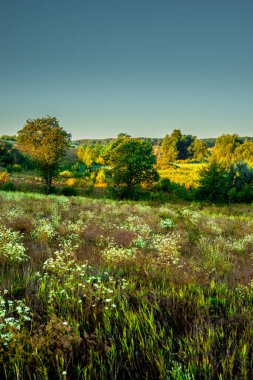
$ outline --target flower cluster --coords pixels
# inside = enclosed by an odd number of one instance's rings
[[[136,258],[137,251],[137,247],[128,247],[130,248],[123,247],[119,247],[113,244],[110,244],[103,252],[103,256],[105,260],[109,263],[118,263],[124,261],[124,262],[129,261],[131,261]]]
[[[159,226],[163,229],[168,229],[174,227],[174,225],[175,225],[173,220],[169,218],[165,218],[167,219],[162,219],[159,224]]]
[[[30,309],[25,304],[22,300],[10,300],[6,299],[9,291],[5,290],[3,295],[0,291],[0,344],[7,346],[8,344],[13,338],[15,331],[20,330],[22,326],[25,321],[30,321]]]
[[[55,235],[55,230],[51,221],[45,218],[39,218],[37,222],[37,226],[36,227],[31,233],[32,237],[37,239],[41,241],[48,241],[52,239]]]
[[[27,260],[29,258],[28,257],[25,252],[25,248],[21,242],[22,236],[19,232],[13,231],[10,229],[5,228],[4,226],[0,226],[0,257],[5,258],[3,259],[7,262],[14,263],[21,263]]]

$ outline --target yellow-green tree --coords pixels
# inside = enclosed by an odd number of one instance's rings
[[[71,135],[64,130],[59,124],[59,121],[54,117],[49,116],[41,118],[33,119],[28,119],[23,129],[18,132],[18,146],[23,153],[29,156],[31,160],[35,163],[45,181],[47,192],[50,192],[52,180],[56,173],[58,168],[58,162],[63,157],[70,146],[71,139]]]
[[[79,160],[87,166],[87,168],[89,168],[93,165],[95,164],[99,164],[101,165],[104,163],[102,157],[101,158],[103,147],[98,145],[92,146],[85,146],[83,145],[79,147],[77,153]]]
[[[236,148],[235,153],[236,161],[245,161],[252,165],[253,163],[253,142],[248,140],[247,140],[242,144]]]
[[[174,162],[177,158],[178,156],[178,152],[176,144],[177,142],[176,138],[172,136],[166,135],[163,140],[162,143],[160,151],[160,158],[158,162],[158,166],[163,169],[168,167],[168,166],[170,162]]]
[[[207,145],[203,140],[199,139],[195,139],[192,146],[193,159],[197,160],[198,161],[202,161],[206,158],[208,157],[208,152]]]
[[[239,146],[241,145],[241,141],[238,136],[239,135],[234,134],[232,135],[228,134],[224,134],[216,139],[215,145],[212,151],[212,158],[223,165],[224,167],[229,168],[230,164],[236,161],[237,161],[236,155],[236,151]]]

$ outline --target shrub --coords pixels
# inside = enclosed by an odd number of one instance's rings
[[[77,196],[78,194],[78,193],[77,189],[76,189],[72,187],[62,187],[60,190],[60,195],[69,196]]]
[[[5,183],[0,186],[1,190],[8,191],[15,191],[16,189],[16,187],[14,183],[12,182],[7,182]]]
[[[167,192],[171,191],[171,183],[170,179],[166,178],[162,178],[164,179],[161,179],[160,184],[161,190],[165,191],[163,192]]]
[[[14,165],[9,165],[8,168],[8,172],[21,172],[22,170],[22,166],[19,164],[12,164]]]

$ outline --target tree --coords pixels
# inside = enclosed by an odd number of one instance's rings
[[[47,193],[50,191],[52,180],[56,173],[58,168],[58,162],[66,153],[70,145],[71,139],[71,135],[69,134],[60,126],[58,121],[55,117],[47,116],[48,117],[39,118],[27,121],[23,129],[18,132],[18,146],[23,153],[29,156],[36,165],[45,181]]]
[[[193,159],[194,159],[198,161],[202,161],[206,158],[208,157],[208,151],[206,143],[202,140],[198,139],[196,139],[193,144],[192,147]]]
[[[242,142],[238,136],[238,135],[234,134],[232,135],[228,134],[224,134],[216,139],[216,142],[214,147],[212,151],[212,158],[219,162],[228,169],[229,168],[231,163],[236,161],[236,151]]]
[[[158,164],[159,167],[163,168],[167,168],[170,162],[174,162],[177,158],[178,156],[178,152],[176,144],[176,139],[171,136],[167,135],[163,139],[160,152],[160,158]]]
[[[229,189],[229,198],[231,201],[248,202],[252,202],[253,198],[253,170],[247,163],[243,161],[239,161],[231,165],[228,173]]]
[[[192,157],[193,153],[192,152],[192,146],[196,138],[195,136],[182,134],[180,129],[174,129],[171,135],[166,135],[162,142],[161,151],[161,156],[158,163],[158,167],[165,168],[172,162],[176,161],[177,159],[184,160]]]
[[[251,164],[253,164],[253,142],[248,140],[245,140],[244,143],[238,146],[235,151],[236,161],[240,161],[242,160],[247,162]]]
[[[106,164],[110,166],[108,171],[109,179],[109,183],[114,191],[116,191],[120,197],[133,198],[136,190],[139,185],[144,182],[148,184],[158,180],[159,176],[154,167],[156,159],[153,153],[152,143],[138,139],[126,137],[124,138],[120,138],[115,140],[105,156]]]
[[[83,146],[83,145],[79,147],[77,153],[79,160],[83,163],[84,163],[87,168],[91,168],[94,164],[102,165],[103,164],[102,153],[104,149],[104,147],[100,145],[96,144],[95,146]]]
[[[225,169],[221,164],[214,160],[212,160],[208,165],[203,167],[200,171],[199,186],[197,192],[197,198],[215,203],[218,202],[226,202],[228,198],[228,182],[227,173]]]

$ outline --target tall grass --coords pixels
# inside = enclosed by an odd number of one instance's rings
[[[251,204],[222,207],[199,204],[168,204],[161,206],[150,203],[124,202],[88,199],[79,197],[71,198],[36,194],[8,193],[0,192],[0,319],[0,379],[81,379],[249,379],[253,377],[252,335],[253,269],[252,264],[253,240],[252,235],[253,213]]]

